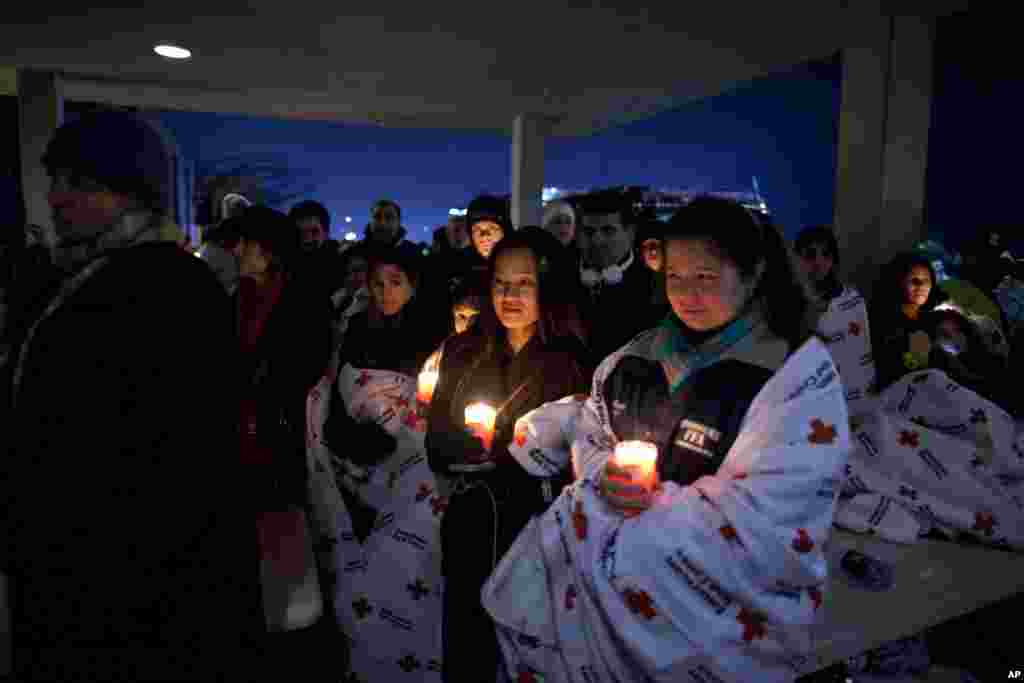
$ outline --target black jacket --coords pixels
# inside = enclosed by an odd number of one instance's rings
[[[659,454],[658,470],[661,478],[686,485],[702,476],[716,471],[738,435],[743,418],[756,395],[773,374],[771,370],[736,359],[726,359],[695,373],[675,395],[670,395],[665,373],[659,363],[635,356],[625,356],[602,384],[603,395],[610,412],[611,426],[619,440],[642,440],[656,443]]]
[[[257,432],[260,442],[274,450],[274,471],[266,478],[258,477],[250,479],[247,491],[256,510],[284,510],[293,505],[303,505],[307,499],[307,471],[305,453],[306,400],[308,392],[324,374],[330,358],[330,302],[321,296],[317,283],[300,277],[288,277],[278,300],[265,323],[253,354],[237,354],[240,390],[257,402]],[[237,293],[234,298],[238,316]]]
[[[639,333],[656,325],[668,311],[667,305],[656,303],[655,290],[657,280],[654,275],[644,264],[638,253],[618,285],[600,284],[592,289],[581,288],[580,314],[587,329],[588,346],[596,364],[628,342]]]
[[[493,569],[495,559],[500,560],[532,515],[542,512],[547,507],[540,480],[528,475],[508,453],[516,419],[546,402],[586,390],[589,378],[584,375],[584,349],[575,337],[558,338],[543,344],[537,336],[515,355],[503,350],[481,362],[484,339],[477,331],[470,331],[448,339],[441,365],[440,379],[431,405],[427,441],[428,452],[437,448],[437,433],[463,429],[465,405],[484,398],[497,407],[521,386],[525,387],[498,418],[493,444],[497,468],[475,480],[485,485],[452,496],[442,523],[442,559],[446,585],[444,609],[444,681],[492,681],[500,658],[493,622],[480,603],[480,590]]]
[[[111,254],[110,261],[39,326],[29,348],[13,418],[4,426],[12,438],[0,465],[0,500],[5,568],[12,576],[15,669],[28,680],[84,678],[96,680],[210,680],[216,671],[237,669],[245,638],[262,630],[254,523],[233,501],[237,483],[237,412],[233,389],[234,333],[229,299],[206,265],[173,244],[145,244]]]

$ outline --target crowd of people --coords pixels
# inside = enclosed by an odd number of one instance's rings
[[[481,196],[436,231],[428,254],[408,240],[397,201],[373,203],[362,241],[330,241],[331,214],[311,199],[282,212],[260,205],[243,207],[205,232],[198,259],[182,247],[182,233],[167,220],[153,133],[122,114],[92,114],[57,130],[43,161],[51,178],[55,239],[34,236],[10,266],[4,339],[3,572],[9,576],[16,680],[445,680],[670,680],[783,680],[800,641],[780,634],[777,647],[742,653],[721,643],[757,640],[743,614],[781,615],[755,596],[741,606],[737,635],[721,635],[736,615],[707,612],[708,634],[685,631],[693,613],[668,615],[657,637],[678,629],[703,655],[668,655],[646,644],[653,634],[580,620],[578,643],[563,618],[550,651],[512,617],[533,594],[516,560],[564,544],[572,577],[555,599],[568,611],[577,601],[611,619],[607,594],[626,595],[624,619],[672,608],[663,587],[616,584],[677,525],[712,524],[716,541],[741,543],[778,558],[793,551],[775,532],[799,518],[810,562],[829,532],[838,488],[824,512],[812,487],[783,520],[767,512],[760,523],[732,521],[733,488],[749,476],[748,499],[757,507],[763,479],[738,469],[736,452],[785,450],[750,438],[752,415],[776,409],[780,426],[793,414],[813,426],[804,444],[823,467],[842,468],[860,407],[915,372],[934,370],[1016,417],[1021,410],[1004,381],[1020,351],[999,318],[980,328],[974,312],[952,305],[927,257],[899,254],[882,271],[868,302],[841,277],[838,241],[828,225],[804,228],[790,246],[770,221],[729,200],[700,196],[663,223],[603,194],[547,203],[541,226],[513,226],[503,199]],[[658,446],[657,473],[666,493],[641,503],[615,486],[615,445],[639,439]],[[990,299],[1006,267],[993,244],[964,270]],[[812,602],[823,589],[821,572],[789,564],[777,577]],[[498,408],[490,431],[467,430],[468,409],[482,400]],[[407,561],[385,543],[407,539],[430,558]],[[417,396],[417,377],[430,368],[438,379],[426,399]],[[772,393],[809,367],[820,381]],[[395,630],[394,642],[361,625],[374,619]],[[558,444],[545,443],[550,415],[559,415]],[[411,593],[407,615],[386,592]],[[396,502],[408,476],[416,476],[407,501]],[[737,604],[753,589],[728,586]],[[309,406],[329,394],[319,419]],[[843,391],[821,369],[835,366]],[[808,621],[794,615],[778,632]],[[444,588],[430,585],[431,562]],[[117,146],[100,133],[117,129]]]

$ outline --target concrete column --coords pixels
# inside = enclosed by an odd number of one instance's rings
[[[540,116],[523,114],[516,117],[513,127],[512,156],[512,183],[511,220],[516,229],[528,225],[540,225],[543,211],[542,196],[544,176],[544,140],[547,124]]]
[[[52,215],[46,199],[51,183],[41,162],[47,145],[63,118],[63,99],[60,77],[52,72],[20,70],[18,74],[19,128],[22,180],[27,222],[52,228]]]
[[[843,51],[842,107],[840,112],[834,221],[846,278],[869,295],[880,266],[927,235],[923,220],[933,61],[933,31],[931,21],[916,17],[887,17],[879,15],[861,18],[858,44]]]

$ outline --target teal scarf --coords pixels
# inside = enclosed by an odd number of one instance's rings
[[[655,360],[661,363],[666,372],[671,394],[675,394],[678,389],[697,371],[715,363],[730,349],[749,335],[752,330],[762,322],[762,317],[759,311],[755,309],[737,318],[722,329],[719,333],[695,347],[686,339],[681,322],[672,311],[660,323],[654,350]]]

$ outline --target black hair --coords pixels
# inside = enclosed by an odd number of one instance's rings
[[[840,257],[837,239],[831,227],[826,225],[818,225],[804,228],[797,235],[794,242],[794,251],[800,254],[813,245],[821,245],[832,259],[834,264],[833,271],[840,266]]]
[[[212,226],[203,233],[203,242],[213,244],[226,249],[232,249],[239,241],[240,228],[239,225],[240,217],[236,216],[225,220],[214,226]]]
[[[928,299],[920,308],[921,313],[931,312],[941,303],[950,298],[938,285],[937,274],[930,260],[921,254],[907,252],[896,256],[883,267],[872,291],[872,307],[876,312],[873,317],[901,314],[904,301],[903,280],[913,268],[918,266],[926,268],[930,275],[932,284]]]
[[[615,192],[597,192],[579,197],[577,201],[577,215],[580,225],[586,215],[600,215],[617,214],[623,226],[628,229],[636,229],[640,222],[640,217],[634,207],[633,203],[628,196]]]
[[[469,304],[475,307],[479,310],[482,306],[483,299],[487,293],[483,291],[483,287],[478,278],[464,278],[458,282],[452,290],[450,298],[453,308],[462,305]]]
[[[496,244],[487,262],[487,291],[482,293],[478,327],[487,340],[486,351],[491,354],[499,347],[498,343],[506,338],[506,330],[498,319],[490,289],[492,285],[497,261],[501,254],[512,249],[527,249],[533,254],[538,270],[538,299],[539,315],[537,333],[543,341],[574,333],[573,323],[577,315],[572,295],[574,291],[573,282],[576,273],[569,260],[569,252],[548,232],[536,226],[527,226],[507,236]]]
[[[506,235],[512,231],[509,216],[509,206],[507,201],[499,197],[488,195],[481,195],[474,198],[467,207],[466,226],[471,235],[472,228],[475,223],[486,221],[494,222],[500,226]]]
[[[292,207],[288,213],[288,217],[297,223],[303,219],[313,218],[318,220],[326,233],[330,233],[330,215],[326,208],[318,202],[311,200],[307,200],[299,203]]]
[[[375,268],[384,265],[394,265],[404,272],[413,288],[417,287],[422,274],[422,258],[418,252],[410,249],[403,249],[372,246],[368,246],[361,255],[367,260],[367,270],[368,280]]]
[[[735,265],[744,281],[755,277],[758,267],[763,263],[764,271],[750,299],[761,301],[766,324],[771,331],[794,347],[809,336],[807,313],[810,304],[793,268],[785,243],[779,233],[774,227],[759,220],[752,212],[733,200],[704,195],[694,199],[675,213],[665,229],[662,239],[663,259],[666,244],[674,240],[702,240],[708,242],[720,256]]]
[[[290,268],[300,247],[300,235],[296,224],[283,213],[262,205],[253,205],[245,209],[238,215],[226,221],[232,230],[237,230],[238,239],[257,243],[271,255],[272,266],[279,270],[286,270]]]
[[[388,207],[393,208],[395,211],[400,222],[402,217],[401,207],[394,200],[386,199],[379,199],[371,207],[371,219],[378,209]]]

